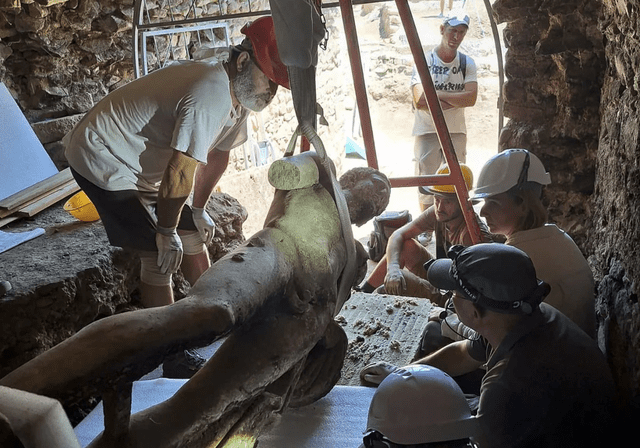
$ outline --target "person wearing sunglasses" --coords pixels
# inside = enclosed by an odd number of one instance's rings
[[[486,371],[482,381],[476,417],[480,428],[478,436],[474,438],[481,448],[524,448],[534,447],[557,448],[578,448],[608,446],[611,433],[615,433],[616,407],[615,385],[605,357],[594,340],[563,314],[543,301],[549,292],[549,285],[538,277],[531,259],[520,249],[500,243],[481,243],[470,247],[454,246],[448,252],[449,259],[437,259],[424,264],[429,282],[440,289],[453,291],[453,301],[460,320],[479,334],[479,338],[454,342],[414,363],[439,368],[454,378],[483,366]],[[397,368],[387,373],[385,379],[401,370]]]
[[[482,448],[501,447],[571,447],[604,446],[615,415],[615,386],[606,359],[595,342],[559,311],[546,303],[549,287],[537,274],[532,260],[521,250],[505,244],[488,243],[469,247],[455,246],[449,250],[449,259],[441,259],[425,265],[428,279],[434,286],[453,291],[453,301],[460,320],[481,335],[476,340],[455,342],[417,362],[438,367],[453,376],[462,370],[485,365],[486,371],[482,383],[477,416],[481,429],[479,444]]]

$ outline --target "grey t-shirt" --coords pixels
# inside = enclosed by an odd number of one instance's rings
[[[483,339],[468,342],[469,354],[478,361],[486,361],[487,372],[482,381],[480,400],[477,414],[483,435],[480,445],[484,448],[532,448],[536,447],[557,448],[583,448],[587,446],[607,446],[591,444],[602,439],[610,429],[614,406],[615,387],[612,376],[604,356],[594,341],[575,324],[556,309],[544,303],[532,316],[524,320],[504,338],[495,350]]]

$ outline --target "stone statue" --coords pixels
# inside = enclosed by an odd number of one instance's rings
[[[328,393],[338,380],[347,346],[346,335],[333,319],[348,297],[348,292],[363,279],[366,271],[366,250],[341,226],[338,202],[346,203],[350,221],[359,226],[385,210],[392,187],[385,175],[371,168],[354,168],[341,177],[339,190],[335,188],[335,173],[327,171],[327,163],[314,152],[310,151],[274,162],[269,173],[276,192],[263,228],[238,248],[212,265],[193,286],[186,298],[168,306],[138,310],[109,317],[93,323],[62,343],[25,364],[0,380],[3,385],[60,399],[74,395],[83,388],[97,387],[103,397],[105,408],[105,432],[92,443],[91,447],[223,447],[239,436],[255,441],[261,428],[286,407],[310,403]],[[156,367],[166,354],[210,343],[224,336],[228,336],[211,359],[169,400],[130,416],[131,382]],[[355,273],[346,275],[348,244],[356,244]],[[349,287],[340,284],[347,278]]]

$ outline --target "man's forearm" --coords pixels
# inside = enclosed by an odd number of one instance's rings
[[[448,104],[452,107],[464,108],[465,107],[472,107],[475,105],[477,98],[477,89],[468,89],[461,91],[438,91],[437,93],[440,101]]]
[[[442,110],[447,110],[453,108],[473,107],[475,105],[477,98],[477,83],[473,82],[465,84],[465,90],[461,91],[453,91],[437,90],[436,93]],[[412,92],[414,96],[414,101],[416,108],[430,112],[424,91],[421,85],[417,84],[412,87]]]
[[[208,156],[206,165],[200,165],[196,172],[193,205],[199,208],[205,207],[213,190],[221,178],[227,167],[229,158],[229,152],[212,149]]]
[[[387,244],[386,251],[386,257],[387,268],[391,265],[401,268],[400,264],[401,260],[401,254],[404,242],[403,236],[398,232],[394,232],[390,237]]]
[[[159,190],[157,207],[158,225],[165,228],[173,228],[177,227],[180,214],[183,207],[193,188],[195,171],[199,163],[194,159],[177,151],[175,151],[167,166]]]

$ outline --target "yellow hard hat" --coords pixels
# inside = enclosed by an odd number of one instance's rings
[[[435,185],[424,187],[423,193],[436,194],[455,194],[455,189],[453,185]],[[473,174],[471,170],[466,164],[460,163],[460,167],[466,184],[467,191],[471,190],[473,186]],[[449,174],[449,169],[447,164],[445,164],[440,167],[436,173],[436,175],[444,175]]]

